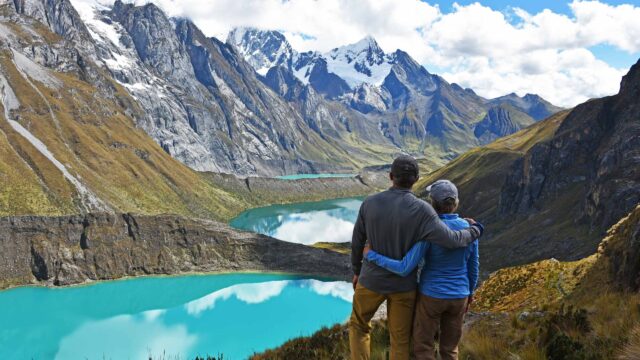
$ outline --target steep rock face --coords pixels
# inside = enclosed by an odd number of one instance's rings
[[[245,57],[251,66],[255,68],[260,75],[266,75],[268,70],[274,67],[281,66],[290,67],[292,59],[295,53],[291,46],[285,38],[283,34],[277,31],[259,31],[249,28],[237,28],[232,30],[229,34],[227,43],[237,44],[236,48],[239,49],[241,55]]]
[[[137,7],[117,1],[112,8],[80,1],[73,2],[78,11],[66,0],[22,0],[9,3],[15,14],[10,21],[26,23],[28,27],[40,29],[38,22],[67,40],[66,46],[53,50],[54,38],[45,38],[41,46],[31,47],[31,58],[58,71],[76,71],[80,78],[99,88],[109,98],[113,99],[118,91],[109,77],[113,77],[136,101],[126,111],[135,118],[137,126],[145,130],[166,152],[196,170],[246,174],[276,175],[287,173],[333,171],[372,161],[371,155],[361,151],[355,158],[345,155],[351,150],[342,147],[340,139],[329,138],[309,126],[297,110],[259,81],[253,69],[230,47],[214,39],[207,38],[190,21],[170,19],[154,5]],[[349,135],[347,130],[340,135]]]
[[[461,197],[461,211],[492,225],[482,242],[484,270],[491,270],[553,257],[562,260],[576,260],[592,254],[607,229],[634,208],[640,201],[640,106],[638,94],[640,87],[640,65],[636,63],[622,81],[620,91],[617,95],[589,101],[570,111],[561,112],[512,135],[480,148],[474,149],[421,181],[417,189],[438,178],[450,179],[459,185]]]
[[[281,241],[264,236],[236,231],[221,223],[170,216],[158,216],[152,217],[127,214],[89,214],[82,216],[52,217],[0,217],[0,288],[30,284],[67,285],[81,283],[88,281],[116,279],[121,277],[157,274],[177,274],[187,272],[242,271],[250,270],[263,271],[281,271],[342,279],[347,279],[349,272],[348,257],[334,252]]]
[[[540,208],[545,201],[567,193],[579,186],[586,197],[582,200],[574,215],[577,220],[597,229],[608,228],[624,215],[640,201],[640,122],[640,106],[638,102],[637,89],[640,78],[640,65],[635,64],[623,80],[619,94],[606,98],[590,101],[575,108],[566,118],[551,141],[534,146],[523,159],[514,164],[503,188],[500,209],[504,213],[525,212],[533,208]]]
[[[512,134],[532,124],[533,120],[523,113],[508,104],[504,104],[490,108],[482,121],[477,124],[474,131],[474,135],[484,143],[488,143],[498,138]]]
[[[599,251],[602,255],[601,262],[605,263],[602,268],[597,268],[598,271],[606,271],[608,268],[608,275],[612,279],[615,286],[622,290],[637,292],[640,288],[640,253],[640,206],[638,206],[626,217],[616,224],[613,228],[609,230],[608,235],[601,245]]]

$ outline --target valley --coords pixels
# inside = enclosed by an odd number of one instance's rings
[[[450,179],[460,187],[460,214],[478,219],[487,226],[480,243],[482,284],[461,349],[473,359],[490,359],[498,353],[518,353],[518,359],[544,359],[559,346],[574,346],[579,353],[609,356],[628,345],[630,329],[638,329],[638,207],[640,197],[640,61],[622,78],[619,93],[563,109],[534,94],[509,94],[489,99],[431,72],[401,49],[386,53],[373,36],[326,51],[296,51],[282,32],[237,26],[222,40],[208,35],[188,18],[170,16],[153,3],[139,5],[117,0],[111,5],[85,0],[0,0],[0,319],[0,358],[149,357],[223,355],[230,358],[304,356],[332,359],[346,356],[344,324],[351,308],[350,239],[362,199],[389,186],[389,164],[398,154],[412,154],[418,161],[422,177],[412,191],[425,200],[425,187],[438,179]],[[388,347],[386,326],[376,323],[373,351],[382,357]],[[629,316],[625,320],[606,304],[619,304]],[[239,341],[251,323],[250,341]],[[103,343],[104,333],[113,334],[112,343]],[[574,323],[586,317],[591,328]],[[522,312],[539,315],[521,320]]]

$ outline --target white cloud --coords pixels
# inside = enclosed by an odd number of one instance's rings
[[[475,3],[464,6],[454,4],[452,12],[445,13],[438,7],[419,0],[219,0],[151,0],[165,10],[169,15],[189,17],[209,35],[225,39],[229,30],[238,26],[251,26],[263,29],[282,30],[295,48],[301,51],[312,50],[327,51],[338,46],[355,42],[368,34],[374,36],[385,51],[403,49],[428,68],[444,69],[444,78],[475,90],[481,95],[491,97],[516,92],[522,95],[527,92],[537,93],[558,105],[571,106],[590,98],[612,94],[617,92],[620,78],[628,69],[618,69],[594,57],[587,48],[604,43],[635,55],[640,50],[640,7],[629,5],[612,6],[598,1],[575,0],[569,4],[571,16],[560,14],[547,10],[534,14],[515,8],[506,13]],[[133,0],[140,4],[150,0]]]
[[[350,240],[353,232],[354,223],[331,215],[325,212],[312,212],[299,214],[290,215],[283,221],[281,225],[272,236],[278,239],[290,242],[308,245],[323,241],[326,242],[345,242]]]
[[[235,285],[219,290],[201,298],[190,302],[184,305],[187,313],[194,316],[198,316],[203,312],[215,308],[216,301],[223,301],[228,299],[232,296],[239,300],[248,304],[257,304],[268,300],[279,295],[282,291],[291,281],[286,280],[274,281],[260,283],[252,283]]]

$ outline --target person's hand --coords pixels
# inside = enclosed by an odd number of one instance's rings
[[[366,260],[368,252],[371,250],[370,245],[367,243],[363,249],[363,256]]]
[[[470,225],[474,225],[477,224],[477,221],[473,220],[475,219],[469,218],[464,218],[464,220],[466,220]]]
[[[359,276],[358,275],[354,275],[352,281],[354,291],[355,290],[357,285]]]
[[[468,298],[467,304],[466,306],[465,313],[467,313],[468,312],[470,307],[473,302],[474,298],[473,300],[473,294],[471,294]]]

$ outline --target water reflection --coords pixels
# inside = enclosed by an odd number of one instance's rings
[[[278,205],[248,210],[231,221],[231,225],[237,228],[256,232],[287,241],[305,244],[312,244],[318,242],[345,242],[350,241],[355,221],[362,199],[358,198],[348,198],[316,202],[312,202],[284,205]]]
[[[0,358],[5,359],[113,359],[174,358],[193,358],[197,355],[224,353],[226,358],[235,359],[245,358],[253,352],[276,346],[295,336],[308,335],[322,327],[345,321],[349,313],[352,290],[350,284],[343,282],[329,282],[282,275],[230,274],[226,275],[144,279],[110,282],[92,286],[62,289],[25,288],[0,292]]]

